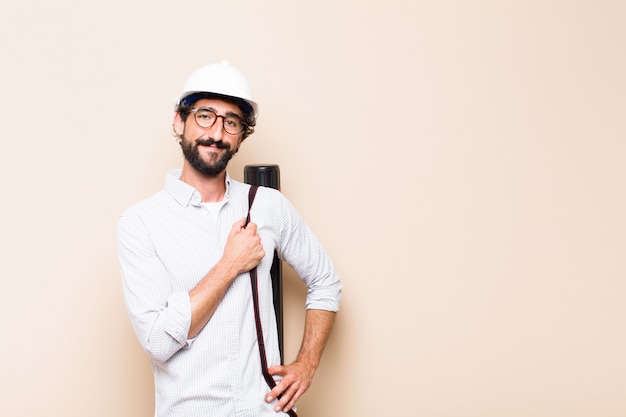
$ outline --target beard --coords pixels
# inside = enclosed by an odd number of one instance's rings
[[[180,143],[183,154],[185,158],[193,168],[203,175],[209,177],[213,177],[222,173],[226,168],[228,163],[236,152],[231,150],[228,144],[223,142],[217,142],[211,139],[191,141],[187,141],[183,136]],[[202,145],[207,146],[214,145],[219,149],[224,149],[225,151],[214,163],[208,162],[203,159],[200,154],[199,147]]]

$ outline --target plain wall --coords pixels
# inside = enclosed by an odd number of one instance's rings
[[[626,161],[626,3],[622,1],[285,1],[28,1],[0,5],[2,150],[0,157],[1,284],[0,411],[8,417],[151,417],[153,412],[152,376],[148,360],[135,338],[124,310],[115,246],[116,219],[125,208],[162,188],[165,171],[181,165],[180,151],[171,133],[173,103],[189,73],[201,65],[226,58],[249,77],[260,106],[259,126],[230,165],[231,176],[240,180],[246,163],[278,163],[282,173],[282,188],[326,246],[344,280],[344,303],[313,386],[299,404],[301,417],[377,416],[480,417],[626,416],[626,302]],[[304,289],[288,269],[285,274],[286,359],[294,359],[301,336]]]

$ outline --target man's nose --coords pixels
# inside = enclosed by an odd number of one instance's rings
[[[216,141],[221,141],[222,138],[224,134],[224,120],[223,116],[217,116],[216,120],[215,121],[212,126],[208,128],[208,132],[211,138]]]

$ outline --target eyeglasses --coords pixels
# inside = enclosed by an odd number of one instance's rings
[[[217,114],[213,109],[204,107],[189,110],[194,114],[195,121],[201,128],[209,128],[213,126],[218,118],[223,118],[223,129],[228,133],[232,135],[238,134],[243,131],[246,125],[242,119],[239,116],[232,114],[224,116]]]

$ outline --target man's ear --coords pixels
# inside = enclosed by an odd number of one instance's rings
[[[173,125],[173,129],[175,133],[177,136],[181,136],[184,132],[184,126],[185,124],[181,117],[179,112],[176,112],[174,116]]]

